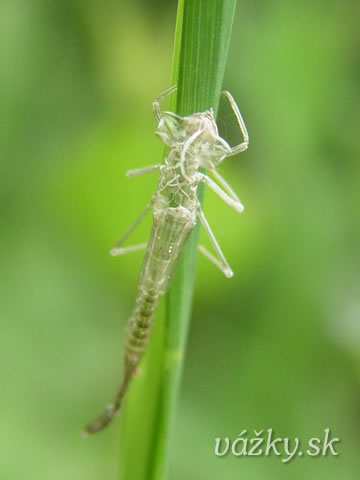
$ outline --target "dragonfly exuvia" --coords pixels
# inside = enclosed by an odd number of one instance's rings
[[[153,103],[153,111],[158,124],[155,133],[170,149],[163,163],[128,171],[126,176],[133,177],[156,171],[160,173],[157,188],[149,203],[131,227],[109,252],[115,256],[142,249],[146,250],[140,274],[136,303],[128,324],[125,347],[125,357],[123,379],[115,399],[100,416],[86,426],[85,433],[95,433],[106,427],[118,412],[125,394],[148,344],[155,311],[160,296],[168,290],[176,268],[177,261],[190,234],[199,220],[207,233],[216,254],[211,254],[205,247],[199,246],[199,251],[212,261],[227,277],[231,277],[233,273],[206,219],[198,199],[198,186],[202,182],[209,186],[219,197],[238,212],[243,212],[243,206],[236,194],[217,170],[218,165],[227,157],[235,155],[247,149],[249,142],[249,137],[241,114],[231,94],[226,91],[221,92],[229,101],[244,139],[239,145],[232,147],[219,135],[212,108],[206,111],[185,116],[181,116],[170,111],[161,111],[160,100],[175,91],[176,85],[162,93]],[[149,240],[146,244],[124,247],[122,245],[150,209],[153,211],[153,225]],[[199,170],[204,168],[213,178]]]

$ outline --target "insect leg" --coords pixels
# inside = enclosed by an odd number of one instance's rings
[[[211,172],[219,183],[223,186],[225,191],[229,194],[229,196],[233,198],[236,202],[241,203],[237,195],[231,187],[223,177],[215,170],[211,170]]]
[[[160,108],[160,100],[174,92],[177,88],[177,85],[174,85],[166,90],[157,97],[153,102],[153,112],[156,119],[159,122],[163,116],[162,112]]]
[[[218,256],[218,260],[203,247],[199,247],[200,251],[212,261],[220,268],[227,278],[231,278],[233,276],[233,272],[222,252],[220,247],[212,231],[202,210],[200,208],[199,214],[200,220],[206,231],[209,236],[211,242]]]
[[[206,175],[199,173],[200,180],[206,183],[219,197],[233,208],[240,213],[244,210],[244,208],[240,201],[232,190],[227,184],[223,178],[219,174],[219,180],[221,181],[223,180],[224,187],[227,189],[230,188],[231,196],[227,193],[220,187],[210,178]]]
[[[133,169],[126,172],[126,176],[128,177],[132,177],[139,176],[145,174],[150,173],[154,171],[159,170],[161,166],[161,164],[154,164],[156,165],[152,165],[141,168]]]
[[[143,243],[139,244],[121,248],[114,246],[110,251],[110,255],[114,256],[118,256],[137,251],[146,249],[147,245],[147,243]]]
[[[130,247],[120,248],[121,246],[139,224],[142,220],[146,214],[152,207],[152,202],[150,202],[140,214],[133,224],[131,226],[114,246],[110,251],[110,255],[115,256],[120,255],[134,251],[139,250],[146,247],[146,244],[137,245]]]
[[[206,258],[207,258],[215,265],[224,273],[225,273],[222,265],[220,261],[213,255],[202,245],[198,245],[197,250],[198,248],[199,253],[203,254]]]
[[[239,127],[244,139],[244,141],[238,145],[231,148],[231,153],[227,156],[235,155],[247,149],[249,144],[249,136],[243,119],[239,109],[236,103],[229,91],[224,91],[220,94],[226,96],[228,100],[238,122]]]

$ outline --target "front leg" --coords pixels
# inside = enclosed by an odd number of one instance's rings
[[[237,120],[240,130],[243,136],[244,140],[243,142],[236,146],[231,148],[231,153],[227,156],[235,155],[246,150],[249,144],[249,136],[243,119],[239,109],[234,99],[229,91],[224,91],[220,93],[228,98],[228,100]]]
[[[154,101],[152,105],[153,105],[153,111],[155,118],[159,123],[163,116],[163,113],[160,108],[160,100],[174,92],[177,88],[177,85],[174,85],[166,90],[157,97]]]

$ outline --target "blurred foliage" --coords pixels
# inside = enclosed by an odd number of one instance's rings
[[[236,276],[228,281],[205,259],[199,258],[194,310],[170,476],[171,480],[234,478],[358,478],[360,369],[359,233],[360,175],[358,22],[360,5],[354,1],[256,2],[238,5],[224,86],[234,94],[246,121],[252,142],[249,151],[224,163],[221,169],[246,206],[240,217],[207,191],[204,209]],[[162,145],[152,134],[155,125],[151,110],[152,99],[169,85],[176,4],[159,1],[62,2],[7,0],[0,2],[0,142],[1,254],[2,370],[0,468],[1,478],[46,480],[114,478],[117,467],[119,425],[85,442],[79,433],[84,423],[110,398],[121,370],[123,330],[134,300],[141,254],[112,259],[107,252],[147,202],[156,185],[156,177],[124,179],[125,170],[152,163],[161,157]],[[218,459],[214,454],[215,436],[236,436],[244,429],[271,428],[280,436],[305,438],[320,435],[327,426],[342,440],[338,457],[298,458],[286,466],[276,457]],[[237,140],[234,120],[221,110],[219,123],[229,138]],[[149,223],[134,234],[133,241],[142,240],[149,234]]]

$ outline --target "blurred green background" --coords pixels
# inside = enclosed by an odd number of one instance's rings
[[[210,192],[206,192],[205,213],[236,275],[229,281],[204,258],[199,258],[191,330],[171,459],[170,480],[197,479],[357,479],[359,474],[360,378],[359,220],[360,190],[359,2],[350,0],[288,2],[286,0],[238,2],[224,86],[233,93],[245,118],[251,139],[248,152],[226,161],[220,168],[246,206],[240,217]],[[155,124],[151,108],[152,99],[169,86],[177,2],[114,0],[104,2],[3,0],[0,4],[1,295],[0,478],[14,480],[115,479],[118,466],[119,424],[87,441],[80,437],[82,427],[112,396],[120,377],[124,328],[134,302],[142,254],[111,258],[107,252],[145,206],[156,185],[156,175],[126,180],[124,171],[160,161],[164,147],[153,135]],[[286,466],[277,457],[214,457],[215,437],[235,437],[243,430],[273,428],[278,437],[320,438],[328,426],[341,441],[338,457],[296,458]],[[233,143],[237,140],[234,120],[220,110],[219,123]],[[151,221],[139,228],[130,244],[147,239]]]

